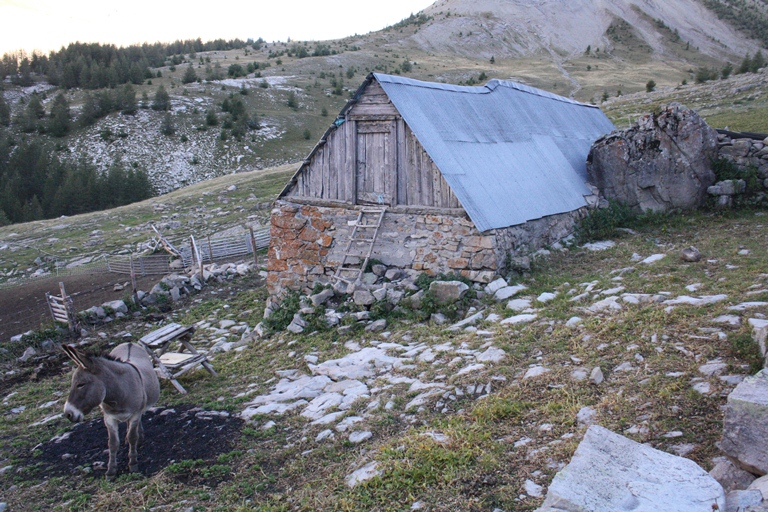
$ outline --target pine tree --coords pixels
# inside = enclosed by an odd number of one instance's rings
[[[170,110],[170,96],[162,85],[157,88],[152,104],[152,109],[158,111],[165,111]]]
[[[187,68],[182,78],[182,83],[185,84],[196,82],[198,79],[197,75],[191,63]]]
[[[9,126],[11,119],[11,111],[9,106],[5,100],[3,95],[4,94],[0,93],[0,125],[5,126]]]
[[[750,72],[757,73],[761,68],[765,67],[766,63],[765,59],[761,51],[758,50],[754,57],[752,58]]]
[[[71,116],[69,103],[63,93],[59,93],[55,99],[51,111],[51,115],[49,120],[47,129],[50,134],[55,137],[62,137],[68,133],[71,127]]]
[[[751,71],[752,65],[752,59],[749,53],[748,53],[743,60],[738,69],[738,74],[743,74]]]
[[[87,127],[93,125],[98,117],[98,107],[93,95],[89,93],[86,93],[83,104],[78,119],[78,124],[83,127]]]
[[[135,89],[131,83],[127,83],[119,89],[117,96],[117,105],[123,115],[134,115],[137,110],[137,106]]]
[[[175,127],[170,113],[166,113],[163,118],[160,128],[161,133],[167,136],[171,136],[176,132]]]

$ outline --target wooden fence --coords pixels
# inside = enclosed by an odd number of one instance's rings
[[[44,274],[9,279],[0,283],[0,289],[13,288],[25,285],[41,279],[74,275],[108,273],[129,274],[140,277],[151,275],[165,275],[173,271],[170,265],[172,258],[170,254],[156,254],[145,256],[113,256],[101,255],[86,263],[69,268],[57,261],[52,264],[50,271]],[[199,258],[193,259],[191,245],[189,241],[184,245],[180,245],[183,267],[188,269],[196,266],[199,259],[204,263],[220,262],[240,258],[252,255],[261,250],[268,248],[270,237],[270,228],[266,227],[258,230],[248,230],[235,235],[224,237],[204,237],[195,239]]]
[[[257,231],[251,230],[233,236],[213,238],[209,237],[195,239],[195,245],[203,264],[245,257],[269,246],[270,233],[268,227]],[[190,268],[197,264],[197,257],[193,256],[192,242],[187,245],[183,245],[179,248],[185,268]]]

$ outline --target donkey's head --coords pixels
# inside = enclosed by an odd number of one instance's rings
[[[64,414],[66,418],[75,423],[80,422],[88,413],[102,402],[106,394],[106,388],[100,374],[99,360],[84,353],[72,346],[62,345],[63,350],[77,365],[72,378],[70,392],[64,408]]]

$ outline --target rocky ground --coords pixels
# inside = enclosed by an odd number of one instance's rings
[[[43,508],[123,510],[138,507],[263,510],[534,510],[541,504],[557,472],[570,461],[588,426],[593,424],[711,469],[722,455],[716,444],[722,436],[724,400],[740,381],[762,366],[748,319],[763,320],[768,312],[768,282],[764,212],[697,214],[650,220],[610,242],[542,251],[531,263],[529,272],[466,291],[475,295],[456,309],[444,308],[426,321],[410,302],[401,315],[382,307],[364,311],[353,299],[331,298],[313,314],[323,320],[327,309],[351,309],[334,328],[277,333],[263,338],[257,335],[266,296],[257,274],[237,278],[235,272],[170,304],[171,311],[149,310],[92,328],[88,344],[103,347],[136,338],[170,321],[198,326],[192,343],[208,352],[219,378],[198,370],[180,379],[190,395],[182,396],[165,383],[158,407],[174,409],[192,425],[239,417],[244,422],[222,453],[175,455],[159,445],[145,450],[146,477],[121,476],[114,484],[100,481],[100,456],[83,454],[76,465],[45,444],[68,431],[98,443],[97,420],[75,431],[57,415],[67,389],[68,363],[42,352],[2,375],[0,478],[3,497],[13,510]],[[701,260],[682,261],[681,250],[697,246]],[[184,412],[199,407],[194,419]]]

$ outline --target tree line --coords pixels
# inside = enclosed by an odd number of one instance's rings
[[[0,205],[0,225],[58,217],[62,215],[71,215],[112,208],[153,197],[154,191],[146,170],[137,165],[126,166],[117,160],[105,173],[99,173],[93,164],[84,160],[73,162],[59,158],[47,145],[37,139],[27,140],[17,144],[9,133],[0,133]]]
[[[111,44],[89,43],[72,43],[58,51],[52,51],[47,55],[35,51],[30,57],[22,52],[4,54],[0,60],[0,82],[9,75],[17,85],[27,86],[33,83],[32,73],[45,77],[46,81],[52,85],[69,88],[99,89],[129,83],[137,85],[155,76],[151,69],[164,66],[167,60],[175,56],[207,51],[223,51],[247,47],[260,48],[264,40],[219,39],[203,43],[199,38],[194,40],[178,40],[172,43],[160,43],[136,45],[121,48]],[[181,58],[170,63],[181,63]]]

